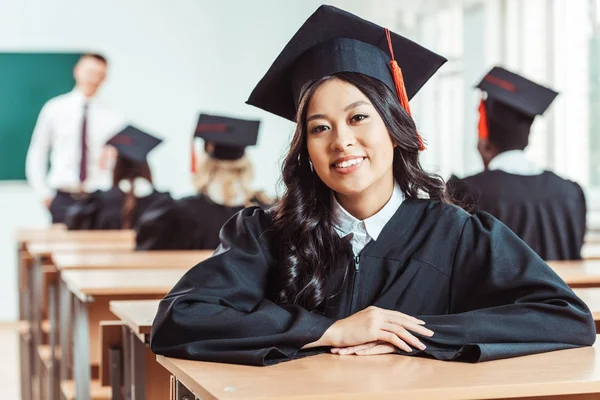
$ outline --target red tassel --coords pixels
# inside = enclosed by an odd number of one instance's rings
[[[197,164],[195,148],[195,143],[194,138],[192,138],[191,145],[191,170],[192,174],[195,174],[197,171]]]
[[[394,81],[396,91],[401,105],[412,118],[412,115],[409,102],[403,77],[402,71],[394,57],[393,48],[391,38],[391,34],[389,29],[385,28],[386,37],[388,42],[389,50],[391,58],[390,64],[392,76]],[[426,148],[423,140],[419,133],[417,133],[417,137],[419,144],[419,150],[423,152]]]
[[[487,114],[485,103],[482,95],[478,110],[479,114],[478,133],[479,139],[488,140],[489,136]]]

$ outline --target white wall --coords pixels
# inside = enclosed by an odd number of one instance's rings
[[[21,51],[98,51],[106,55],[110,62],[109,77],[100,95],[104,100],[123,112],[132,122],[165,139],[165,143],[155,150],[150,159],[157,186],[171,191],[177,196],[191,194],[189,167],[190,139],[198,113],[203,111],[261,118],[262,122],[258,146],[248,151],[256,166],[257,185],[272,193],[279,178],[279,161],[293,128],[291,123],[244,104],[253,87],[264,74],[273,60],[302,23],[322,2],[315,0],[175,0],[105,0],[98,2],[75,0],[0,0],[0,52]],[[0,184],[0,305],[0,321],[16,319],[16,297],[15,256],[13,238],[14,231],[20,226],[42,226],[48,223],[48,217],[26,185],[18,183]]]

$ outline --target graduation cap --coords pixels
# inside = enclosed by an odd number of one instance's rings
[[[142,163],[146,162],[147,154],[163,141],[162,140],[153,136],[134,127],[129,125],[110,139],[105,144],[114,146],[120,155],[135,162]]]
[[[488,94],[486,99],[481,100],[479,107],[480,118],[479,125],[479,138],[488,139],[506,149],[523,148],[527,145],[531,125],[535,117],[544,113],[557,96],[557,92],[500,67],[494,67],[482,80],[476,87]]]
[[[247,103],[290,120],[295,121],[297,107],[304,91],[315,81],[326,76],[341,72],[353,72],[360,73],[383,82],[392,92],[397,94],[401,104],[410,115],[410,108],[408,102],[445,62],[445,58],[409,40],[382,27],[333,6],[322,5],[312,14],[287,44],[249,96]]]
[[[247,120],[228,117],[204,114],[200,114],[194,136],[203,138],[205,142],[205,149],[210,157],[222,160],[235,160],[241,158],[244,154],[245,148],[256,144],[260,125],[260,121],[254,120]],[[192,145],[192,172],[196,172],[195,169],[196,164],[194,147]]]

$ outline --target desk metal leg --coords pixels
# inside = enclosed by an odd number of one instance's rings
[[[91,384],[90,358],[89,339],[89,328],[87,304],[76,298],[75,303],[75,322],[74,326],[75,330],[74,357],[74,372],[77,396],[77,400],[91,400],[90,396]]]
[[[114,347],[109,350],[110,374],[111,396],[112,400],[123,400],[122,389],[123,391],[123,371],[122,348]]]
[[[29,351],[31,347],[31,334],[28,332],[23,332],[19,334],[20,352],[21,388],[21,399],[26,400],[31,400],[31,357]]]
[[[60,317],[59,339],[61,351],[60,376],[60,381],[69,380],[71,377],[69,372],[71,360],[70,356],[71,352],[71,343],[72,309],[72,297],[65,283],[59,280],[58,284],[59,286],[60,295],[59,299],[60,305],[59,319]]]
[[[57,327],[56,304],[56,284],[51,284],[48,289],[48,311],[50,323],[49,341],[50,351],[50,365],[48,373],[48,400],[57,400],[58,389],[56,384],[58,371],[57,370],[56,346],[57,344]]]
[[[176,400],[195,400],[197,399],[195,395],[186,387],[178,380],[177,379],[176,390]]]
[[[123,370],[124,374],[124,391],[125,399],[131,400],[133,395],[132,390],[132,367],[131,367],[133,363],[131,351],[131,338],[130,340],[131,333],[129,329],[126,325],[122,325],[123,341],[123,350],[124,366]]]
[[[131,341],[130,346],[132,357],[132,381],[133,385],[132,392],[132,400],[142,400],[146,398],[145,387],[145,355],[146,345],[136,336],[131,331],[130,336]]]
[[[38,349],[42,342],[41,321],[42,317],[41,313],[42,309],[42,291],[43,271],[41,259],[37,257],[36,258],[33,263],[31,274],[33,278],[32,282],[33,286],[31,292],[31,307],[32,321],[30,327],[32,338],[31,361],[32,359],[32,382],[35,382],[37,387],[37,392],[40,392],[46,389],[41,386],[41,361],[38,354]]]

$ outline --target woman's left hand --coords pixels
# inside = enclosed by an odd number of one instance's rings
[[[378,341],[349,347],[341,348],[332,348],[330,352],[334,354],[345,355],[357,355],[361,356],[368,355],[376,355],[385,354],[396,353],[397,351],[396,347],[386,342]]]

